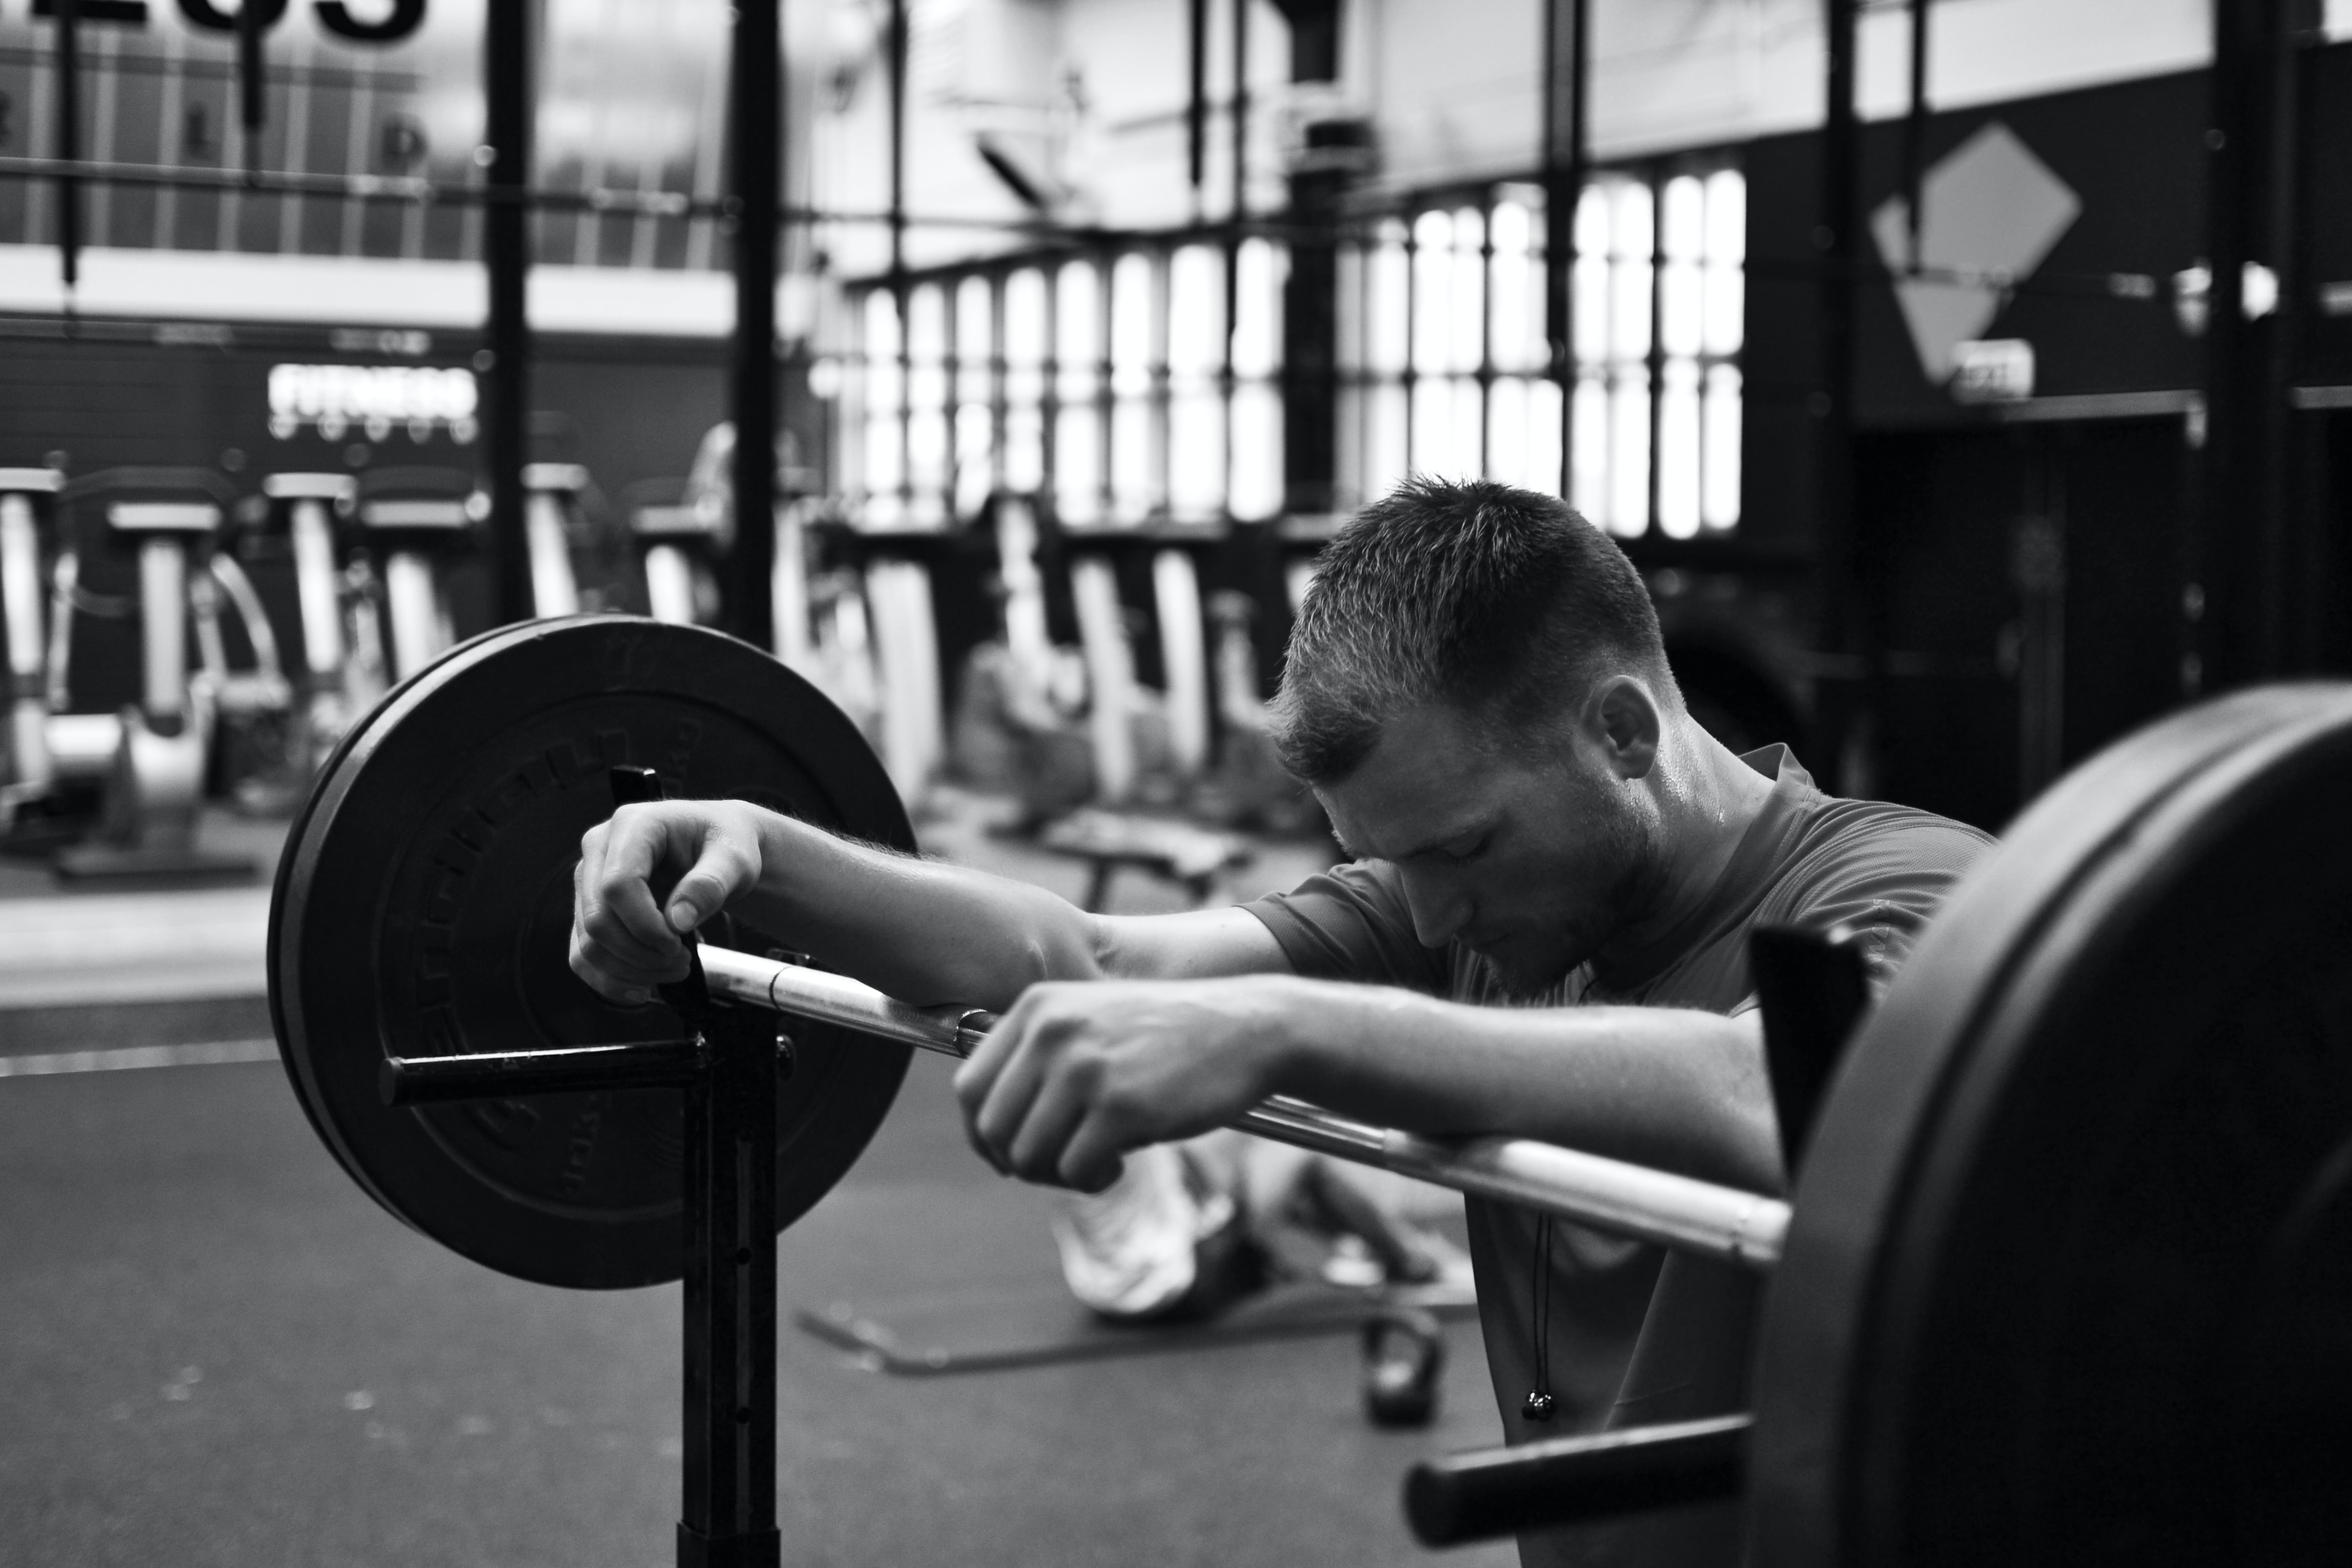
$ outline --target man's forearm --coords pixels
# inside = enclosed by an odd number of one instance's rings
[[[1066,900],[1029,884],[845,840],[779,814],[761,814],[761,873],[757,886],[737,906],[749,923],[803,948],[822,963],[919,1005],[951,1003],[1002,1009],[1035,980],[1099,978],[1092,918]]]
[[[1636,1007],[1524,1009],[1468,1006],[1395,989],[1286,980],[1273,984],[1282,1039],[1275,1045],[1280,1089],[1349,1115],[1432,1135],[1508,1134],[1533,1138],[1757,1191],[1778,1191],[1784,1179],[1759,1026],[1753,1015],[1735,1019],[1696,1011]]]

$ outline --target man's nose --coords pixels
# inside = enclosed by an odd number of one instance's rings
[[[1418,942],[1425,947],[1439,948],[1450,942],[1468,924],[1475,907],[1466,889],[1452,879],[1410,869],[1403,874],[1403,889]]]

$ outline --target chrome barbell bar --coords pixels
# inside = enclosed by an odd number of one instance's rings
[[[1230,1123],[1239,1131],[1622,1235],[1764,1270],[1778,1261],[1790,1221],[1790,1205],[1780,1199],[1530,1140],[1501,1137],[1441,1140],[1376,1127],[1287,1097],[1275,1097]],[[968,1056],[995,1023],[992,1014],[950,1005],[924,1007],[906,1003],[848,977],[704,944],[699,951],[706,982],[713,995],[795,1016],[830,1023],[960,1058]]]

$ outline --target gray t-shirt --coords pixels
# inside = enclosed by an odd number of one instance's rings
[[[1522,1209],[1473,1199],[1466,1209],[1489,1369],[1507,1439],[1515,1443],[1597,1428],[1691,1418],[1740,1408],[1759,1281],[1741,1269],[1551,1223],[1548,1384],[1559,1405],[1549,1424],[1527,1423],[1521,1403],[1536,1384],[1534,1306],[1538,1217]],[[1737,1015],[1757,1005],[1748,967],[1748,934],[1757,927],[1841,928],[1858,938],[1874,988],[1883,989],[1949,889],[1992,841],[1979,831],[1912,808],[1825,796],[1783,745],[1742,758],[1775,785],[1703,906],[1642,952],[1622,956],[1605,976],[1584,965],[1530,1005],[1649,1005]],[[1296,889],[1244,905],[1268,927],[1300,975],[1391,984],[1472,1004],[1508,1005],[1484,958],[1457,943],[1433,950],[1418,944],[1397,868],[1386,862],[1363,860],[1308,879]],[[1606,1525],[1521,1537],[1523,1564],[1722,1568],[1738,1558],[1736,1510],[1726,1504],[1642,1516]]]

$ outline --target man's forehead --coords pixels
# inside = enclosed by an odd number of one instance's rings
[[[1450,710],[1422,707],[1390,721],[1370,754],[1342,782],[1318,790],[1341,842],[1352,854],[1395,859],[1444,843],[1483,824],[1492,814],[1490,793],[1499,758],[1492,735],[1478,732],[1473,721]]]

